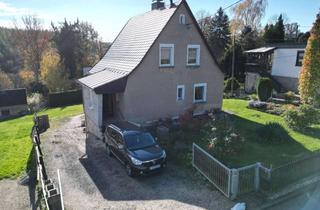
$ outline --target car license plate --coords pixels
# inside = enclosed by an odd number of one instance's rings
[[[153,165],[155,166],[152,166],[148,169],[153,170],[160,168],[162,166],[158,165]]]

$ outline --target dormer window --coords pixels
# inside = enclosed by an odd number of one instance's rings
[[[174,44],[160,44],[160,60],[159,58],[160,67],[170,67],[174,66]]]
[[[180,14],[179,19],[179,23],[185,25],[186,23],[186,19],[184,14]]]
[[[200,64],[200,45],[188,45],[187,58],[187,65],[190,66],[199,66]]]

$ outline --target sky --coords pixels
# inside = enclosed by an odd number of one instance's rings
[[[13,20],[19,21],[23,15],[35,15],[42,20],[44,27],[48,29],[51,27],[51,22],[56,23],[62,22],[65,18],[69,21],[73,21],[77,19],[89,22],[98,32],[103,41],[112,42],[129,18],[136,15],[150,10],[152,0],[63,0],[0,0],[0,26],[13,27]],[[284,14],[288,18],[289,22],[298,22],[300,26],[300,31],[308,31],[311,27],[320,8],[320,0],[268,0],[268,4],[265,17],[262,21],[262,25],[268,23],[275,15]],[[194,14],[203,9],[212,14],[216,12],[219,7],[226,8],[237,0],[187,0]],[[226,10],[227,14],[230,15],[230,10]],[[170,0],[164,0],[169,4]]]

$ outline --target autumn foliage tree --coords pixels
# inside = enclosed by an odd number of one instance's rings
[[[302,101],[305,103],[309,103],[313,104],[320,105],[320,12],[319,12],[316,20],[310,33],[311,34],[305,51],[302,69],[300,74],[299,83],[299,89]]]
[[[1,70],[0,71],[0,90],[6,89],[10,89],[14,87],[13,83],[10,78],[6,73]]]
[[[70,82],[68,79],[67,73],[66,72],[61,64],[59,55],[55,50],[51,49],[44,53],[44,54],[40,64],[41,68],[40,67],[41,75],[41,79],[45,85],[46,85],[50,92],[55,92],[62,91],[66,90],[70,88]]]
[[[20,54],[24,61],[24,68],[29,70],[33,72],[35,81],[37,83],[39,82],[40,68],[40,63],[42,59],[43,54],[48,47],[50,38],[50,33],[42,28],[41,20],[34,16],[22,16],[23,27],[22,28],[16,25],[15,32],[15,37]]]

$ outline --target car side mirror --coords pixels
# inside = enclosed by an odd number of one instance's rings
[[[158,142],[158,137],[155,137],[155,141]]]
[[[123,150],[124,148],[124,146],[123,145],[119,145],[118,148],[119,150]]]

